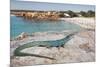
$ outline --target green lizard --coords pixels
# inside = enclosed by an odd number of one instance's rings
[[[23,50],[23,49],[32,47],[36,46],[40,46],[49,47],[59,47],[64,46],[65,43],[71,39],[71,38],[76,32],[73,33],[67,34],[67,36],[65,38],[57,40],[43,41],[35,41],[24,44],[23,45],[18,47],[19,48],[16,48],[14,52],[14,56],[33,56],[45,58],[52,59],[54,60],[54,58],[43,56],[38,55],[34,54],[24,53],[20,51]]]

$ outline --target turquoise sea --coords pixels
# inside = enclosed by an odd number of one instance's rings
[[[81,27],[75,24],[69,23],[64,22],[66,21],[32,21],[34,20],[30,21],[32,20],[28,21],[30,20],[25,20],[24,18],[13,16],[12,15],[10,19],[11,21],[11,26],[10,30],[11,28],[11,33],[10,34],[11,38],[15,37],[19,35],[23,32],[31,33],[36,32],[41,32],[52,31],[56,31],[60,32],[64,30],[80,30],[81,28]]]

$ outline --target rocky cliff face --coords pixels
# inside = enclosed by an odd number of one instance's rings
[[[47,11],[41,12],[35,11],[37,12],[15,12],[14,15],[24,17],[26,19],[30,19],[33,20],[31,19],[36,20],[58,20],[60,18],[59,13],[55,12]]]

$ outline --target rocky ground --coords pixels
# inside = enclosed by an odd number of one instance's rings
[[[73,38],[64,45],[64,49],[63,47],[58,48],[56,47],[47,48],[45,47],[33,47],[22,50],[22,52],[30,53],[32,54],[36,54],[40,55],[54,58],[55,60],[48,59],[46,58],[34,57],[30,56],[20,57],[11,57],[11,65],[12,67],[21,66],[26,65],[24,66],[30,65],[45,64],[51,64],[66,63],[70,63],[85,62],[94,62],[95,60],[95,31],[85,30],[83,31],[82,31],[73,36]],[[13,47],[14,47],[14,45],[12,46],[11,47],[11,53],[15,48],[12,48]],[[13,54],[10,55],[13,56]],[[12,45],[12,42],[11,43]]]

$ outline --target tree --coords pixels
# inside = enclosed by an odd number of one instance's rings
[[[74,12],[70,10],[68,10],[67,13],[72,17],[77,17],[77,14]]]
[[[95,16],[95,12],[91,10],[90,9],[87,13],[88,16],[90,17],[94,17]]]
[[[80,13],[83,17],[87,17],[87,13],[83,11],[80,11]]]
[[[88,12],[80,11],[80,14],[84,17],[95,17],[95,12],[91,10],[86,11]]]

